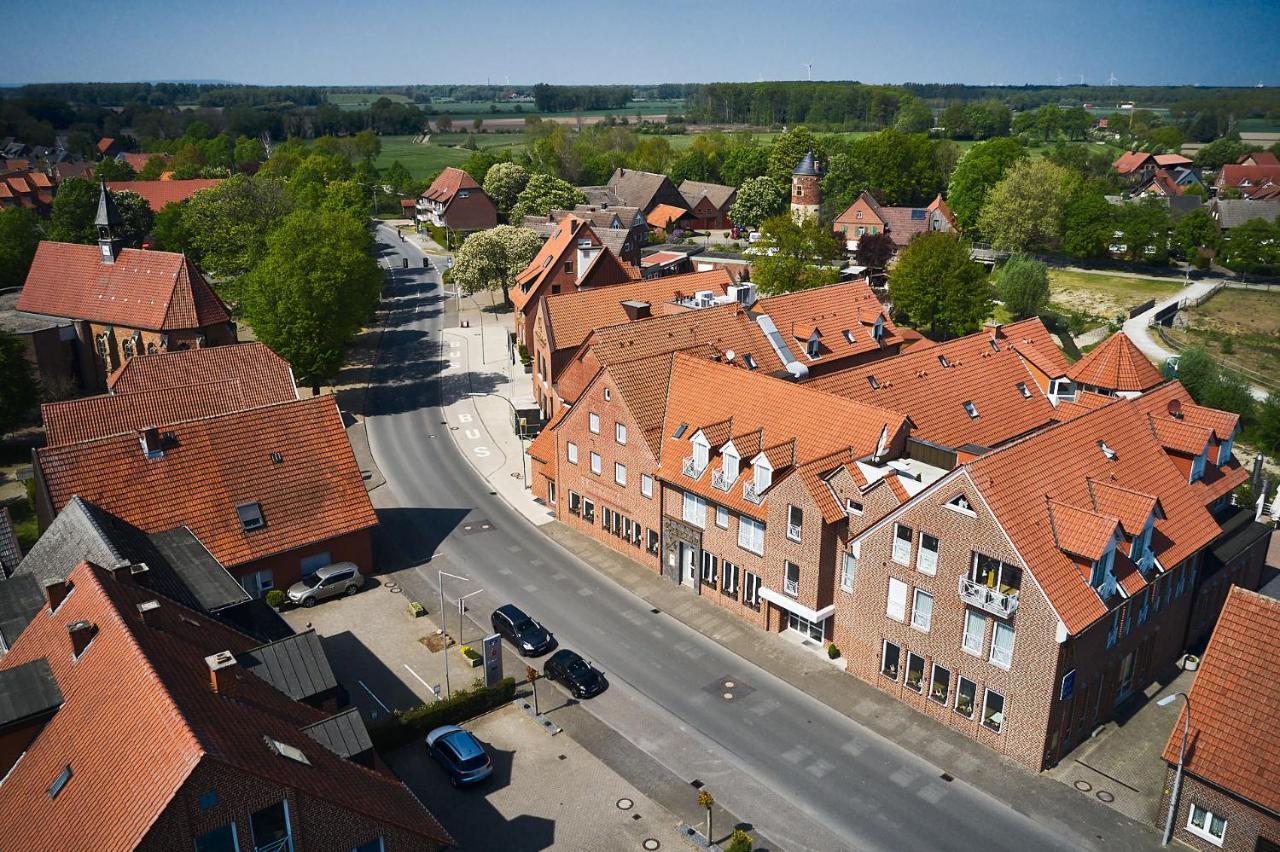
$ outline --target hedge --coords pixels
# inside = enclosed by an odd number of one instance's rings
[[[460,723],[487,711],[511,702],[514,698],[516,681],[508,676],[492,687],[477,685],[470,689],[454,692],[452,696],[427,704],[422,704],[405,711],[396,711],[391,718],[371,726],[369,735],[378,751],[392,749],[425,736],[430,731],[441,726]]]

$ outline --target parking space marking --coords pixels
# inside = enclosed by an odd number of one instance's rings
[[[423,679],[407,664],[402,664],[406,670],[426,688],[430,691],[432,691],[432,687]]]
[[[362,680],[357,680],[357,682],[376,703],[382,708],[384,712],[390,713],[391,711]]]

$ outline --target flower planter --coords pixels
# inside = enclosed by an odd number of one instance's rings
[[[426,613],[425,607],[418,601],[411,601],[408,605],[408,610],[411,617],[416,618],[424,616]]]
[[[1190,654],[1186,654],[1183,660],[1183,668],[1187,671],[1196,671],[1199,665],[1200,659],[1198,656]]]
[[[478,667],[482,662],[482,658],[480,654],[472,649],[468,646],[462,646],[459,651],[463,657],[471,667]]]

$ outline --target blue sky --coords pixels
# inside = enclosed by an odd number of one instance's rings
[[[872,3],[736,0],[639,0],[547,3],[512,0],[309,0],[203,0],[60,0],[8,16],[0,83],[164,79],[221,79],[266,84],[502,83],[636,83],[805,78],[811,61],[814,79],[1018,84],[1080,81],[1104,83],[1110,75],[1132,84],[1280,85],[1280,2],[1225,0],[1218,2],[987,0],[882,0]]]

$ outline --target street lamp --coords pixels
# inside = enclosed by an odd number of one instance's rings
[[[514,422],[520,427],[518,432],[521,449],[520,454],[522,465],[522,477],[525,489],[529,488],[524,442],[526,437],[523,423],[519,420],[519,412],[510,400],[498,394],[483,392],[468,392],[468,396],[473,398],[482,397],[491,397],[498,398],[507,404],[512,409]]]
[[[1162,846],[1167,846],[1172,833],[1174,818],[1177,808],[1189,730],[1189,725],[1191,714],[1191,703],[1188,695],[1183,692],[1178,692],[1159,699],[1156,706],[1167,706],[1180,696],[1186,702],[1186,711],[1184,715],[1183,733],[1179,751],[1179,756],[1162,842]]]
[[[479,589],[461,596],[457,599],[459,620],[459,627],[458,644],[462,645],[463,623],[464,603],[465,599],[474,595],[481,593],[484,589]]]
[[[444,654],[444,668],[446,692],[446,697],[451,697],[451,691],[448,662],[447,639],[447,626],[445,619],[443,580],[445,576],[455,579],[470,582],[469,578],[438,570],[438,585],[440,598],[441,630],[446,638],[446,644],[443,650]]]

